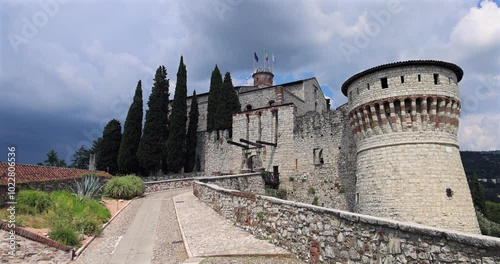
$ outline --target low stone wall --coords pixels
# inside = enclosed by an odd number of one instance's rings
[[[462,233],[419,225],[320,207],[232,190],[225,189],[216,185],[193,181],[193,194],[224,217],[235,222],[237,226],[241,227],[261,239],[270,239],[273,244],[286,248],[304,260],[313,263],[332,263],[336,261],[344,263],[352,262],[359,263],[407,263],[454,263],[458,262],[475,263],[500,263],[500,239],[492,237]]]
[[[200,177],[204,176],[206,174],[203,172],[192,172],[190,173],[183,173],[175,174],[161,175],[153,176],[141,177],[141,179],[145,182],[163,181],[179,179],[186,179]]]
[[[264,193],[265,189],[264,187],[265,185],[263,180],[259,173],[251,173],[247,174],[243,174],[223,176],[218,176],[202,177],[192,178],[172,179],[168,180],[156,181],[145,182],[145,193],[155,192],[168,190],[181,188],[192,187],[192,180],[197,180],[201,182],[217,184],[218,186],[222,186],[226,188],[249,192],[260,193]]]
[[[247,174],[241,174],[222,176],[201,177],[194,179],[204,183],[212,183],[224,188],[241,191],[247,192],[258,193],[265,193],[265,184],[263,179],[260,173],[249,173]]]
[[[71,247],[65,246],[59,243],[20,228],[14,228],[15,246],[14,256],[8,253],[11,249],[10,245],[11,237],[10,229],[6,222],[0,221],[0,242],[1,252],[0,263],[69,263],[73,256],[73,248]]]
[[[194,178],[184,178],[186,179],[181,179],[167,180],[159,181],[145,182],[145,193],[149,193],[153,192],[164,191],[174,189],[190,187],[192,186],[192,182]]]

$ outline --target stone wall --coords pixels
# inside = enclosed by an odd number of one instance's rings
[[[265,193],[265,186],[264,181],[260,174],[261,173],[249,173],[247,174],[242,174],[222,176],[189,178],[164,180],[145,182],[145,193],[164,191],[174,189],[192,187],[192,181],[195,180],[206,183],[217,184],[218,186],[222,186],[226,188],[233,189],[241,191],[257,193]]]
[[[196,178],[197,181],[205,183],[215,184],[224,188],[253,193],[259,193],[263,194],[265,191],[265,184],[263,179],[260,173],[249,173],[247,174],[243,174],[223,176],[209,177],[202,177]]]
[[[287,189],[288,199],[310,204],[314,203],[326,207],[344,210],[351,210],[354,198],[355,176],[355,146],[346,121],[347,119],[346,104],[333,111],[321,113],[309,112],[303,116],[295,119],[293,138],[295,151],[290,158],[295,159],[296,172],[283,175],[281,188]]]
[[[294,253],[300,258],[311,263],[333,263],[337,262],[348,263],[458,263],[495,263],[500,262],[500,239],[491,237],[462,233],[402,222],[325,208],[232,190],[225,189],[215,185],[194,181],[193,192],[198,198],[223,216],[237,225],[261,239],[265,239]]]
[[[157,181],[145,182],[145,193],[149,193],[153,192],[164,191],[174,189],[190,187],[192,186],[192,180],[195,178],[185,178],[183,179],[163,180]]]
[[[73,254],[72,248],[60,244],[47,238],[36,235],[20,228],[15,228],[15,249],[14,256],[9,255],[10,248],[11,234],[6,223],[2,221],[0,224],[1,225],[0,234],[1,239],[0,246],[1,257],[0,258],[0,262],[5,263],[69,263],[72,258]]]

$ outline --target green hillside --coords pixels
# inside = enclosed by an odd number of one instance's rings
[[[461,151],[460,153],[462,160],[465,172],[470,186],[470,183],[475,173],[479,179],[488,179],[488,182],[481,182],[481,183],[485,189],[485,198],[491,201],[500,202],[500,198],[498,197],[500,194],[500,182],[498,182],[500,179],[500,151]],[[494,184],[490,179],[497,179],[498,184]]]

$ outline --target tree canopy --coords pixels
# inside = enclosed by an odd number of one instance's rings
[[[134,97],[126,118],[123,135],[120,145],[118,156],[118,171],[122,174],[133,174],[138,173],[139,167],[136,153],[138,149],[141,137],[142,131],[143,109],[142,84],[140,80],[139,80],[136,88]]]
[[[121,125],[119,121],[115,119],[111,119],[105,127],[103,133],[102,139],[96,159],[96,166],[98,170],[108,171],[109,173],[114,174],[117,172],[118,168],[117,159],[122,135],[121,134]]]
[[[169,172],[177,173],[184,167],[185,147],[186,133],[187,111],[187,75],[186,66],[184,63],[183,58],[181,55],[177,76],[176,87],[174,97],[172,104],[172,112],[170,118],[169,136],[167,142],[167,161]]]

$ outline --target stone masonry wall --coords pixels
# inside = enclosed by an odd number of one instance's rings
[[[265,193],[265,186],[264,181],[260,174],[261,173],[249,173],[247,174],[240,174],[224,176],[203,177],[176,179],[165,180],[145,182],[145,193],[164,191],[174,189],[191,187],[193,180],[195,180],[206,183],[216,184],[225,188],[233,189],[241,191],[256,193]]]
[[[355,152],[354,146],[347,123],[346,104],[336,110],[322,113],[310,112],[301,117],[295,119],[294,136],[295,149],[294,156],[296,167],[296,173],[283,174],[281,187],[288,190],[288,199],[311,204],[316,200],[316,205],[344,210],[350,210],[352,202],[347,202],[354,199],[355,173]],[[347,162],[346,157],[351,156],[351,162]]]
[[[204,177],[196,178],[196,180],[205,183],[215,184],[224,188],[253,193],[265,193],[265,184],[263,179],[260,173],[249,173],[247,174],[243,174],[223,176],[208,177]]]
[[[181,179],[167,180],[157,181],[145,182],[145,193],[149,193],[153,192],[164,191],[174,189],[190,187],[192,186],[192,182],[194,178],[184,178],[186,179]]]
[[[350,124],[356,144],[357,160],[356,202],[354,212],[433,226],[478,234],[480,232],[472,200],[460,157],[457,139],[458,119],[460,112],[459,92],[457,76],[452,70],[442,66],[406,65],[383,69],[361,76],[348,86]],[[387,78],[388,87],[382,88],[381,78]]]
[[[500,239],[481,235],[474,235],[413,224],[314,206],[231,190],[225,189],[218,186],[195,181],[193,187],[193,194],[221,215],[260,239],[265,239],[296,254],[300,258],[311,263],[413,263],[500,263]]]

